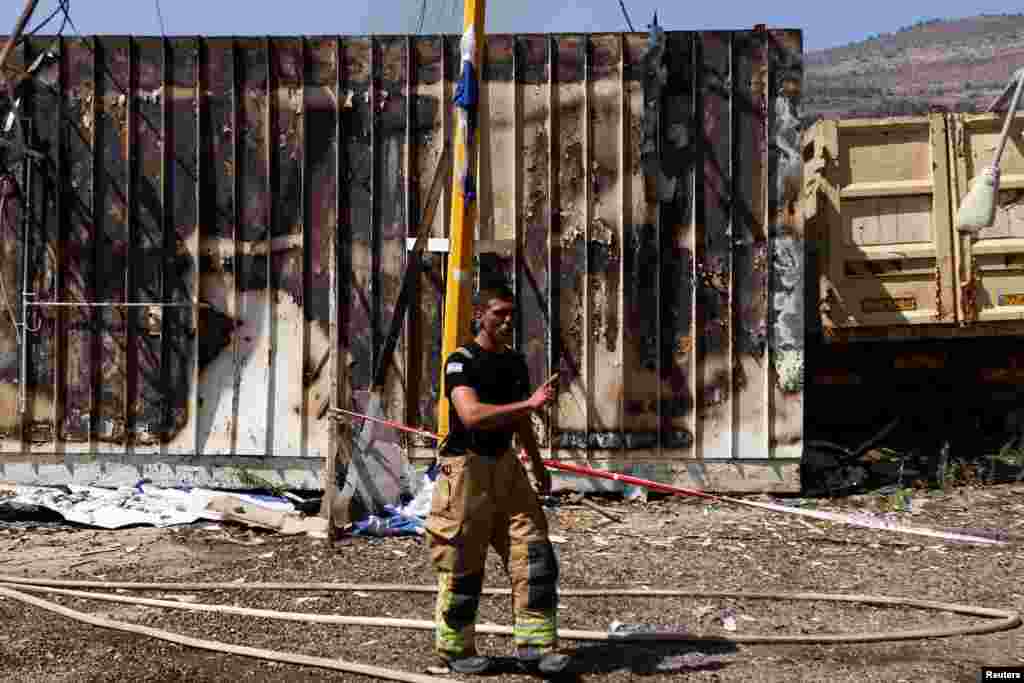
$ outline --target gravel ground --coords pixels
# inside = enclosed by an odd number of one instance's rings
[[[591,498],[624,520],[616,524],[566,498],[548,512],[562,570],[561,588],[606,587],[676,588],[697,591],[815,592],[885,595],[1024,611],[1024,589],[1020,585],[1024,548],[1018,539],[1024,520],[1024,483],[915,493],[911,511],[896,514],[900,521],[921,526],[1002,529],[1010,534],[1011,544],[999,547],[965,545],[808,520],[794,516],[678,498],[636,502]],[[339,582],[429,584],[434,580],[420,538],[347,538],[333,545],[307,537],[287,537],[235,527],[199,526],[176,529],[85,530],[52,525],[42,528],[0,529],[0,575],[117,581]],[[630,646],[564,641],[565,650],[576,654],[571,680],[614,681],[975,681],[981,666],[1024,666],[1024,650],[1018,629],[989,635],[852,645],[750,645],[725,642]],[[84,624],[0,597],[0,681],[42,683],[65,681],[363,681],[365,676],[209,652]],[[979,623],[980,619],[933,611],[817,601],[726,599],[700,595],[686,598],[560,597],[561,627],[606,631],[613,622],[656,625],[729,638],[733,634],[814,634],[888,631]],[[195,637],[423,673],[432,665],[431,631],[309,624],[102,602],[55,595],[39,596],[74,609]],[[432,595],[416,593],[203,591],[162,590],[132,595],[290,611],[431,619]],[[885,508],[893,499],[875,495],[812,501],[820,509],[850,512]],[[493,595],[482,600],[480,623],[510,623],[509,597]],[[480,650],[501,657],[510,651],[507,637],[480,635]],[[508,586],[501,565],[492,553],[488,570],[488,585]],[[487,680],[517,681],[537,680],[504,669]]]

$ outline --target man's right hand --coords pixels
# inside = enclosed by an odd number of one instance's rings
[[[557,374],[537,388],[527,402],[533,410],[538,410],[542,408],[553,401],[555,396],[555,390],[554,383],[558,378]]]

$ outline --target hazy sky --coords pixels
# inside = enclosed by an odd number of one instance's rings
[[[746,29],[762,22],[770,27],[803,29],[805,51],[858,41],[874,33],[892,31],[920,20],[1023,11],[1020,3],[1007,0],[984,0],[979,3],[948,0],[861,0],[853,2],[777,0],[769,3],[750,1],[623,0],[636,30],[644,30],[656,9],[662,26],[673,30]],[[296,0],[277,2],[270,0],[159,0],[167,33],[191,35],[295,35],[395,33],[417,33],[422,0]],[[493,33],[602,32],[627,30],[618,0],[492,0],[488,3],[486,30]],[[71,15],[81,34],[160,35],[156,0],[71,0]],[[428,0],[423,26],[424,33],[459,33],[463,0]],[[9,32],[24,5],[24,0],[6,0],[1,17],[0,35]],[[44,18],[57,4],[56,0],[41,0],[35,18]]]

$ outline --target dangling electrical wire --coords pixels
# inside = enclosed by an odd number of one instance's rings
[[[418,34],[422,33],[423,29],[426,11],[427,0],[421,0],[421,4],[420,9],[417,29],[416,32]]]
[[[67,10],[66,5],[70,4],[70,0],[59,0],[58,5],[52,12],[35,27],[24,35],[21,40],[25,40],[26,38],[36,34],[46,26],[60,13],[64,12],[64,18],[58,33],[63,31],[67,22]]]
[[[622,13],[629,28],[630,32],[635,32],[635,30],[628,14],[627,9],[625,5],[624,0],[619,0],[619,3]]]
[[[162,12],[161,4],[160,0],[154,0],[157,14],[159,22],[161,32],[161,36],[166,37],[166,31],[164,19]]]

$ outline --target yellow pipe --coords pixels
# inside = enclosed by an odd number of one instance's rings
[[[458,117],[453,148],[454,164],[451,221],[449,231],[449,251],[443,323],[441,394],[438,405],[438,433],[443,439],[449,432],[449,403],[445,396],[445,382],[443,361],[461,344],[469,340],[471,332],[472,306],[472,291],[474,276],[474,245],[477,214],[477,203],[474,197],[466,197],[466,174],[471,173],[476,178],[480,121],[478,113],[475,127],[470,138],[468,112],[461,108],[457,108]],[[461,49],[463,63],[471,55],[478,87],[482,85],[483,50],[486,0],[464,0],[464,27]],[[475,110],[479,113],[479,102]]]

